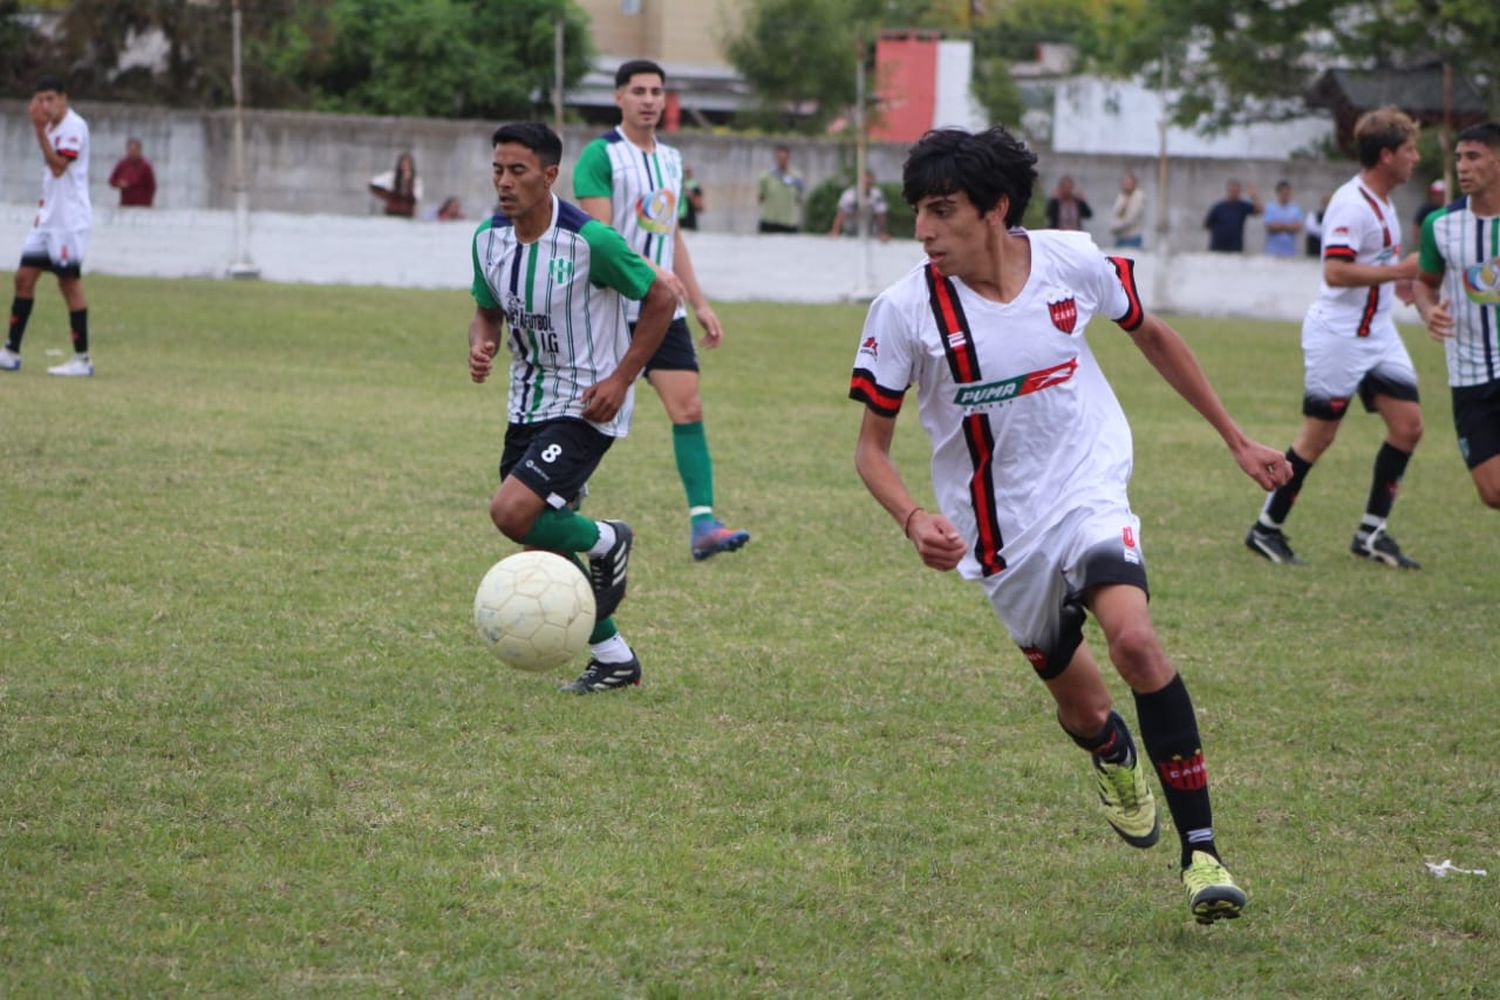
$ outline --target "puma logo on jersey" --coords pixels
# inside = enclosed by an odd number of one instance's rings
[[[1078,363],[1076,357],[1060,364],[1008,379],[959,386],[953,401],[955,405],[970,408],[1003,403],[1018,397],[1067,383],[1076,371]]]

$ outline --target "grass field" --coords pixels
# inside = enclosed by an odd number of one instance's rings
[[[724,305],[728,344],[704,362],[721,513],[756,536],[744,552],[694,565],[664,416],[647,389],[633,434],[610,453],[595,481],[591,513],[630,519],[640,538],[620,623],[648,671],[641,689],[580,700],[489,660],[469,626],[473,588],[488,565],[512,550],[486,519],[504,417],[503,388],[468,383],[463,336],[472,306],[463,294],[89,278],[97,377],[49,380],[45,350],[65,348],[63,308],[49,280],[40,288],[21,373],[0,375],[0,995],[518,995],[540,997],[1492,997],[1500,995],[1500,770],[1495,757],[1500,520],[1480,506],[1456,452],[1439,349],[1413,333],[1429,431],[1410,468],[1391,528],[1425,569],[1397,574],[1348,555],[1379,437],[1378,420],[1358,413],[1313,473],[1288,530],[1309,567],[1287,571],[1250,556],[1240,541],[1261,500],[1212,434],[1107,323],[1091,336],[1132,419],[1138,450],[1132,501],[1142,520],[1158,626],[1198,701],[1225,859],[1252,897],[1244,919],[1205,929],[1191,922],[1176,877],[1175,835],[1148,853],[1124,847],[1094,812],[1083,757],[1055,727],[1046,696],[974,587],[924,569],[854,476],[851,455],[860,409],[845,397],[861,309]],[[1235,414],[1253,435],[1284,448],[1297,424],[1301,360],[1294,325],[1179,319]],[[896,445],[910,482],[926,491],[925,448],[912,412]],[[1491,875],[1432,878],[1422,863],[1446,859]]]

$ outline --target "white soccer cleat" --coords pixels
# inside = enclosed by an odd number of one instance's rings
[[[86,377],[94,375],[94,369],[88,355],[78,355],[64,363],[48,368],[48,374],[57,376],[76,377]]]
[[[0,370],[7,371],[18,371],[21,366],[21,356],[16,352],[11,351],[8,348],[0,347]]]

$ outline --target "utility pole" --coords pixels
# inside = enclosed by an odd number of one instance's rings
[[[233,278],[259,278],[259,271],[251,261],[248,248],[249,224],[248,191],[245,162],[243,106],[242,51],[242,16],[240,0],[232,0],[232,82],[234,105],[233,114],[234,212],[232,260],[228,268],[228,275]]]
[[[856,144],[855,185],[856,199],[856,230],[860,244],[859,268],[851,298],[863,301],[874,297],[871,234],[871,221],[868,217],[869,196],[865,189],[864,180],[868,160],[866,55],[867,51],[866,27],[861,25],[856,34],[856,63],[854,121]]]

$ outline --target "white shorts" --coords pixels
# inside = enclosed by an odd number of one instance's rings
[[[46,228],[33,228],[27,234],[21,252],[22,265],[43,267],[49,270],[76,273],[81,267],[87,251],[90,231],[86,228],[73,230]]]
[[[1327,420],[1340,420],[1357,392],[1367,411],[1373,410],[1376,394],[1403,400],[1418,401],[1417,376],[1405,344],[1393,326],[1363,338],[1330,331],[1311,315],[1303,319],[1302,344],[1304,356],[1304,415]]]
[[[1140,545],[1140,521],[1123,502],[1117,505],[1100,504],[1071,510],[1060,522],[1037,536],[1022,552],[1005,551],[1006,569],[981,581],[990,602],[1012,638],[1040,672],[1058,643],[1060,618],[1063,602],[1103,583],[1127,583],[1147,589],[1144,559]]]

